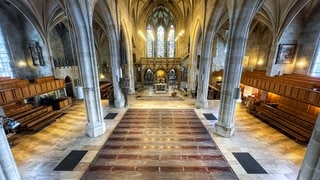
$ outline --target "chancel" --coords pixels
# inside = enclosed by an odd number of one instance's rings
[[[26,1],[10,0],[0,0],[0,179],[208,179],[319,179],[320,125],[318,115],[320,111],[320,20],[320,0],[285,1],[281,0],[114,0],[30,0]]]

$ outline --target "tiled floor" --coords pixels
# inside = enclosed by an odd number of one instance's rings
[[[142,109],[128,109],[124,116],[98,154],[86,172],[82,179],[138,179],[214,179],[238,179],[225,159],[213,141],[210,135],[203,125],[200,121],[193,109],[151,109],[146,110]]]
[[[209,101],[209,108],[203,109],[194,109],[195,100],[187,97],[182,101],[164,101],[136,100],[136,96],[132,95],[129,98],[129,108],[145,109],[156,108],[177,109],[190,108],[194,110],[213,138],[215,142],[230,165],[239,178],[245,180],[250,179],[287,180],[296,179],[304,154],[307,146],[298,144],[294,141],[247,113],[245,109],[241,104],[237,105],[237,109],[235,123],[236,127],[234,136],[230,138],[224,138],[211,133],[215,121],[209,121],[204,118],[203,113],[212,113],[218,117],[219,101],[213,100]],[[86,115],[84,105],[80,100],[73,102],[76,104],[64,112],[68,113],[62,117],[56,122],[35,134],[25,134],[20,136],[12,150],[19,171],[23,180],[24,179],[80,179],[108,138],[128,108],[109,108],[107,99],[102,101],[103,110],[105,115],[109,112],[115,112],[119,114],[112,120],[105,120],[107,131],[104,135],[96,138],[88,138],[85,132],[86,126]],[[269,174],[247,174],[232,154],[232,152],[249,152],[261,165]],[[54,167],[72,150],[88,150],[88,152],[75,169],[73,172],[53,171]],[[177,158],[175,155],[169,158]],[[123,177],[119,177],[118,179],[123,179]],[[118,135],[113,135],[114,138]],[[115,175],[113,178],[117,179]]]

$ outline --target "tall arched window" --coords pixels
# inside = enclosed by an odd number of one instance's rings
[[[165,52],[164,51],[164,28],[161,26],[159,26],[157,30],[157,56],[160,57],[164,57]]]
[[[168,57],[174,57],[175,49],[175,30],[173,25],[172,24],[169,31],[168,40]]]
[[[154,40],[152,28],[150,24],[147,26],[147,57],[153,57],[153,42]]]
[[[12,69],[11,68],[9,52],[7,48],[7,44],[2,31],[1,26],[0,29],[0,76],[3,77],[13,77]]]

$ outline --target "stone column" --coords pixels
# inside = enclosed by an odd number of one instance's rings
[[[99,81],[97,63],[94,40],[92,25],[93,7],[91,7],[95,4],[89,1],[81,0],[76,0],[71,2],[67,1],[71,18],[74,22],[75,29],[78,39],[77,39],[79,58],[79,64],[81,72],[83,83],[83,90],[87,116],[88,120],[86,131],[89,137],[96,137],[103,134],[106,129],[103,117],[100,94],[99,85]]]
[[[21,179],[17,168],[11,151],[10,147],[8,143],[7,138],[4,131],[2,122],[0,122],[0,168],[1,166],[0,173],[0,179],[20,180]]]
[[[197,77],[199,74],[199,70],[197,66],[198,60],[198,54],[201,53],[197,51],[199,50],[198,45],[202,42],[199,42],[199,38],[201,37],[201,31],[200,27],[197,27],[197,32],[194,36],[193,39],[194,39],[192,43],[193,43],[193,47],[190,47],[190,53],[188,62],[189,62],[187,67],[188,69],[188,73],[187,90],[190,95],[191,91],[196,89],[197,83]],[[199,78],[198,79],[199,81]]]
[[[134,66],[130,61],[129,66],[129,71],[130,87],[128,93],[129,94],[135,94],[135,87],[134,72]]]
[[[120,86],[120,79],[122,75],[121,71],[120,70],[121,66],[120,65],[120,50],[119,52],[120,46],[117,40],[113,40],[115,41],[109,41],[111,45],[110,46],[110,54],[111,62],[112,76],[114,92],[114,106],[118,108],[124,107],[125,105],[125,99]]]
[[[200,60],[199,74],[198,83],[197,95],[196,104],[196,108],[204,108],[208,107],[208,102],[207,98],[209,82],[211,65],[211,56],[209,55],[204,55]],[[206,42],[203,44],[209,43],[211,42]]]
[[[227,4],[229,12],[229,17],[230,25],[228,41],[227,46],[227,51],[223,77],[222,87],[222,91],[220,103],[218,122],[215,125],[214,132],[219,135],[226,137],[231,137],[234,133],[234,121],[236,101],[239,95],[240,91],[240,82],[242,70],[242,63],[246,48],[247,39],[248,39],[249,28],[253,18],[260,7],[264,0],[227,0]]]
[[[193,62],[188,65],[188,69],[187,72],[188,70],[187,76],[188,74],[187,88],[188,94],[191,94],[191,91],[195,89],[196,87],[196,77],[198,73],[198,71],[194,62],[195,61],[191,59],[190,61]]]
[[[297,178],[299,180],[316,180],[320,179],[320,130],[320,116],[318,116],[311,138],[308,145],[306,153]]]
[[[270,50],[268,62],[266,71],[266,75],[272,77],[278,74],[278,72],[277,72],[275,67],[274,66],[275,61],[277,57],[276,58],[278,51],[278,41],[275,39],[274,39]]]

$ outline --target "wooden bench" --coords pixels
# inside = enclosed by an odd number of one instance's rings
[[[42,129],[52,123],[56,121],[56,119],[62,116],[63,114],[56,112],[58,111],[53,111],[46,115],[44,119],[40,122],[35,124],[34,125],[29,127],[29,130],[36,131],[38,131]]]
[[[16,120],[20,118],[23,119],[21,118],[25,118],[29,115],[42,109],[43,108],[45,107],[41,106],[40,107],[36,107],[31,109],[27,109],[29,110],[23,112],[10,117],[11,118]]]
[[[33,105],[29,104],[19,103],[13,103],[7,106],[3,106],[5,107],[3,108],[6,116],[9,117],[11,117],[21,113],[29,110],[33,108]]]
[[[27,128],[29,129],[37,124],[42,122],[44,121],[53,115],[57,113],[54,111],[52,111],[50,112],[43,113],[40,117],[38,117],[32,121],[27,124],[26,125]]]
[[[212,85],[209,85],[208,88],[208,94],[207,98],[208,100],[213,99],[220,99],[221,90],[216,87]]]
[[[102,81],[99,83],[100,87],[100,94],[102,99],[106,99],[110,97],[109,96],[113,91],[113,86],[111,82],[104,82]]]
[[[21,126],[23,129],[27,129],[26,127],[28,123],[29,123],[35,120],[41,116],[41,115],[46,113],[47,111],[48,113],[48,110],[46,106],[42,106],[38,108],[37,109],[36,107],[37,111],[33,111],[32,113],[32,111],[28,114],[27,114],[24,116],[20,118],[16,119],[20,124],[21,122]]]
[[[41,107],[36,107],[30,110],[24,112],[13,117],[17,118],[16,119],[20,124],[20,131],[25,131],[23,130],[30,131],[37,131],[41,129],[55,121],[59,117],[63,115],[57,111],[54,111],[52,107],[50,106],[39,106]]]
[[[311,121],[300,117],[298,117],[292,113],[292,111],[287,112],[289,111],[284,110],[284,108],[280,106],[276,107],[272,107],[266,104],[262,103],[258,106],[255,106],[255,109],[254,114],[263,120],[292,136],[298,141],[303,143],[308,142],[311,136],[314,127],[314,123],[308,122]]]

